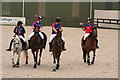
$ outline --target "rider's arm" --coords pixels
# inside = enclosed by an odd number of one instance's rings
[[[16,34],[18,33],[16,32],[18,32],[16,27],[15,27],[13,32]]]
[[[85,26],[87,25],[81,27],[84,32],[85,30]]]
[[[42,24],[41,26],[40,24],[40,30],[39,28],[40,32],[43,28]]]
[[[57,31],[54,26],[56,25],[52,24],[52,30],[56,32],[57,34]]]
[[[60,26],[59,30],[62,31],[63,31],[61,23]]]
[[[35,22],[33,22],[32,25],[32,29],[36,28],[33,26],[37,23]]]
[[[22,29],[23,27],[22,34],[26,34],[24,33],[26,32],[23,26]]]
[[[92,28],[95,28],[94,24],[92,24]]]

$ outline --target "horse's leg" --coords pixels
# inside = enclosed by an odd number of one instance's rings
[[[39,58],[38,65],[42,64],[41,63],[41,59],[42,51],[42,47],[40,50]]]
[[[83,55],[84,63],[86,63],[86,53],[84,49],[83,50]]]
[[[12,59],[12,66],[15,67],[14,58],[15,52],[13,50]]]
[[[54,66],[53,67],[53,71],[56,71],[56,60],[54,52],[53,54],[52,52],[53,56],[53,60],[54,58],[53,62]]]
[[[93,59],[91,63],[93,66],[95,59],[96,54],[95,56],[95,54],[96,50],[93,50]]]
[[[17,62],[16,63],[16,67],[19,67],[20,55],[21,51],[19,51],[18,54]]]
[[[27,50],[24,50],[24,53],[26,57],[26,61],[25,64],[28,64],[28,54]]]
[[[34,68],[38,67],[37,66],[37,59],[38,55],[38,51],[37,49],[35,59]]]
[[[90,56],[88,51],[87,53],[87,62],[89,66],[90,64]]]
[[[58,70],[60,66],[60,53],[59,53],[57,58],[57,62],[56,69]]]
[[[34,67],[32,68],[36,68],[35,63],[35,52],[32,50],[34,61]]]

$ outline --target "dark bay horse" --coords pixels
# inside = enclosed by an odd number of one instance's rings
[[[82,48],[83,52],[83,57],[85,64],[86,62],[86,54],[87,56],[87,64],[90,65],[90,54],[89,54],[92,50],[93,52],[93,59],[91,63],[93,66],[95,59],[96,54],[95,56],[96,49],[96,45],[97,41],[96,43],[97,35],[97,28],[93,28],[92,31],[88,37],[85,42],[85,45],[84,46],[81,44]],[[82,37],[81,43],[82,43],[83,42],[83,38]]]
[[[34,68],[38,67],[37,66],[37,64],[40,65],[41,61],[42,49],[43,51],[42,44],[42,39],[40,37],[39,32],[39,28],[37,27],[36,26],[34,32],[35,30],[35,32],[33,36],[31,37],[30,42],[31,52],[32,50],[34,61]],[[44,34],[42,31],[44,38],[45,42],[44,40],[44,45],[46,45],[47,37],[45,34],[45,32]],[[38,54],[39,53],[39,61],[37,63]],[[38,52],[40,51],[40,53]]]
[[[52,46],[53,50],[52,49],[53,59],[54,59],[53,62],[55,66],[54,65],[53,71],[55,71],[59,69],[60,65],[60,58],[62,50],[62,41],[61,37],[62,35],[62,31],[56,30],[58,31],[56,36],[53,40],[52,42]],[[57,65],[56,63],[57,60]]]

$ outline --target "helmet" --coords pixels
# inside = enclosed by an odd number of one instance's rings
[[[88,21],[92,22],[93,21],[89,18],[87,18],[86,23]]]
[[[43,18],[40,16],[36,16],[36,20],[39,20]]]
[[[62,21],[61,20],[60,17],[57,17],[55,21],[58,22]]]
[[[17,23],[18,27],[21,23],[22,24],[24,23],[22,21],[18,21]]]

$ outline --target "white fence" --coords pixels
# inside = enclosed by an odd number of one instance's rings
[[[112,19],[120,20],[120,16],[119,15],[120,11],[116,10],[95,10],[94,13],[94,20],[96,25],[97,19]],[[99,23],[99,25],[97,26],[102,27],[114,28],[118,28],[120,25],[113,24]],[[104,21],[106,22],[108,20]]]

